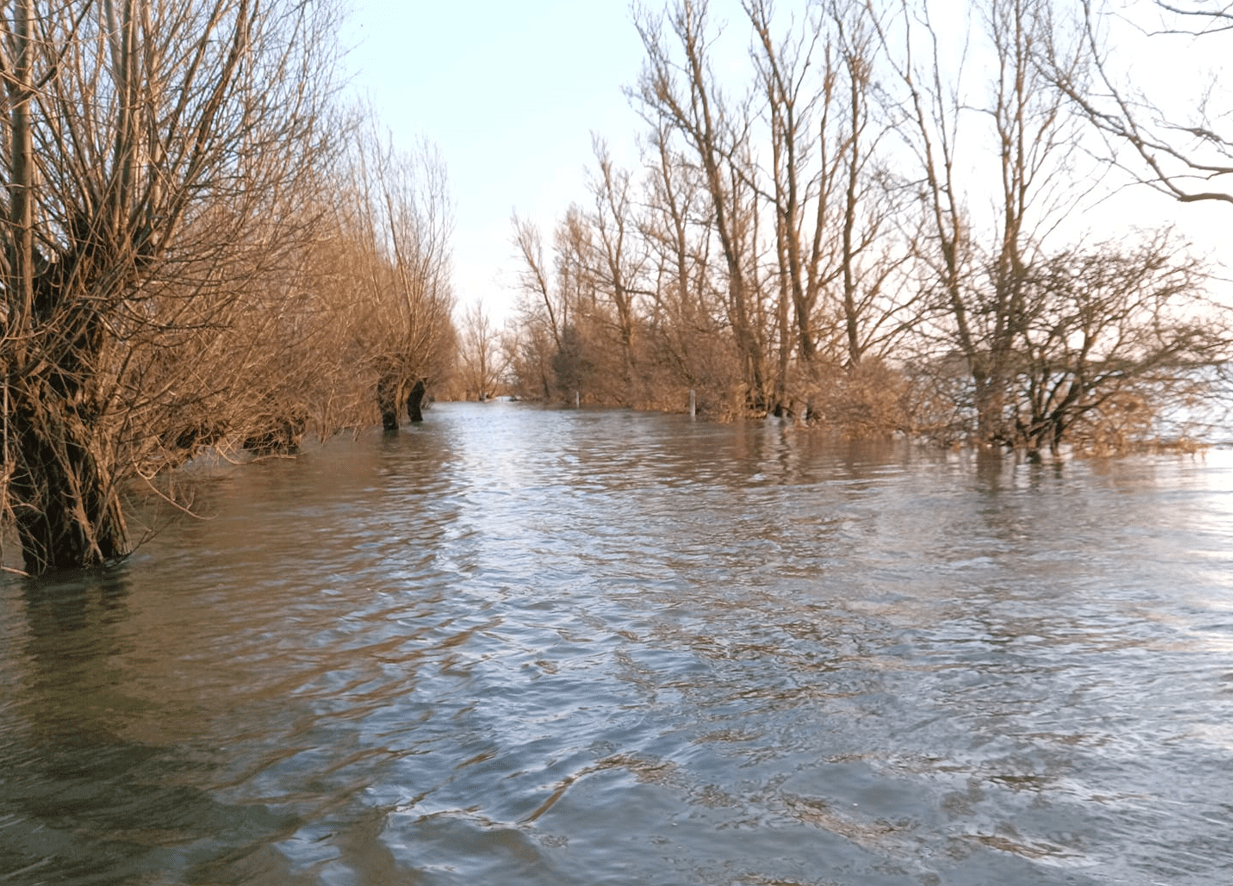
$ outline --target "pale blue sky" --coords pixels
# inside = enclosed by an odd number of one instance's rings
[[[410,149],[421,135],[437,146],[446,164],[455,202],[454,283],[460,305],[481,297],[494,313],[503,313],[512,296],[508,288],[513,271],[510,216],[513,210],[539,224],[546,237],[571,202],[585,199],[585,169],[591,158],[591,132],[600,133],[622,151],[632,150],[635,132],[641,128],[621,89],[635,82],[643,55],[625,0],[558,0],[409,3],[404,0],[353,0],[344,42],[355,47],[349,59],[355,88],[367,95],[398,144]]]

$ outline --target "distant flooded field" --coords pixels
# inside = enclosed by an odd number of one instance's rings
[[[722,425],[623,411],[555,411],[493,403],[436,405],[421,426],[213,474],[201,481],[196,504],[210,519],[177,523],[107,574],[0,582],[0,882],[7,884],[535,884],[969,886],[1042,884],[1211,886],[1233,877],[1233,457],[1228,453],[1029,465],[890,444],[838,444],[777,422]]]

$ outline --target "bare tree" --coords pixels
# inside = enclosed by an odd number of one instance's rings
[[[1033,458],[1046,448],[1056,454],[1064,436],[1075,436],[1076,426],[1091,441],[1118,411],[1137,411],[1145,422],[1186,400],[1209,397],[1233,346],[1227,309],[1210,302],[1203,292],[1204,270],[1163,232],[1136,244],[1102,243],[1091,249],[1073,249],[1050,257],[1029,270],[1024,283],[1020,322],[1016,323],[1012,372],[1015,403],[1015,434]]]
[[[551,269],[547,263],[539,230],[533,223],[514,214],[512,218],[514,244],[521,262],[519,285],[521,300],[522,326],[525,332],[520,341],[520,359],[516,360],[524,385],[533,377],[537,380],[536,391],[545,401],[551,399],[556,384],[552,377],[552,359],[563,351],[565,331],[569,321],[569,304],[551,278]]]
[[[672,145],[672,133],[665,125],[653,133],[646,153],[647,177],[640,234],[652,259],[654,280],[648,323],[651,357],[661,398],[669,403],[684,404],[686,390],[694,390],[700,410],[722,409],[732,383],[740,380],[740,363],[726,326],[727,311],[712,282],[710,219],[700,175]]]
[[[636,399],[633,390],[638,381],[638,372],[635,336],[639,320],[636,302],[639,291],[639,279],[646,261],[645,251],[636,237],[637,223],[633,215],[631,174],[616,167],[603,140],[593,137],[593,148],[597,166],[591,184],[594,208],[584,220],[592,230],[590,272],[598,288],[609,298],[616,315],[616,325],[625,378],[622,387],[624,405],[633,405]]]
[[[1035,262],[1050,233],[1078,197],[1069,165],[1078,137],[1063,99],[1042,74],[1036,58],[1053,26],[1049,5],[1041,0],[988,0],[975,9],[983,26],[984,48],[993,58],[988,100],[978,118],[992,122],[990,150],[972,153],[974,167],[982,157],[995,158],[999,188],[992,203],[994,211],[989,239],[982,241],[970,218],[968,191],[956,174],[957,142],[962,132],[981,143],[980,132],[972,127],[974,101],[960,93],[961,69],[947,77],[939,53],[939,36],[925,8],[916,11],[903,2],[899,20],[904,47],[889,54],[907,96],[902,107],[912,127],[911,145],[924,178],[919,186],[925,211],[921,257],[931,277],[924,285],[934,291],[947,343],[965,364],[971,380],[977,439],[984,443],[1013,443],[1009,398],[1015,337],[1024,320],[1026,268]],[[922,48],[927,54],[924,64],[914,62],[913,53]]]
[[[791,304],[797,354],[811,373],[818,350],[819,322],[816,309],[831,267],[823,261],[832,248],[829,226],[839,168],[829,138],[836,79],[830,42],[821,21],[808,20],[800,29],[792,28],[782,41],[772,33],[771,6],[768,0],[746,0],[743,5],[755,36],[751,52],[768,118],[771,163],[769,200],[775,213],[775,241],[780,292],[780,326],[788,327],[787,308]],[[783,341],[780,350],[780,378],[787,376],[787,361],[792,349]],[[808,92],[812,74],[817,77],[816,90]]]
[[[988,378],[987,396],[983,404],[987,439],[1008,443],[1002,399],[1015,335],[1024,322],[1026,269],[1042,248],[1049,224],[1055,224],[1063,209],[1073,207],[1076,198],[1074,179],[1065,173],[1064,163],[1077,142],[1074,126],[1061,97],[1042,75],[1035,59],[1051,33],[1050,5],[1044,0],[990,0],[982,9],[986,33],[997,58],[997,75],[990,112],[997,140],[1000,179],[998,244],[992,250],[991,282],[972,316],[984,318],[981,340]]]
[[[877,156],[885,129],[875,118],[874,66],[879,47],[870,12],[860,3],[836,0],[817,5],[811,18],[788,21],[784,37],[776,39],[769,0],[745,0],[743,5],[754,32],[753,60],[764,102],[771,162],[765,196],[776,215],[775,236],[780,286],[793,311],[797,355],[813,390],[834,386],[840,366],[853,374],[871,347],[879,357],[902,331],[903,300],[887,296],[885,282],[904,264],[910,252],[890,232],[893,180]],[[781,376],[786,370],[787,349],[781,349]]]
[[[925,293],[934,314],[943,318],[939,345],[948,351],[939,362],[927,346],[924,362],[953,363],[952,356],[958,356],[972,381],[979,436],[995,434],[997,385],[984,341],[971,313],[978,259],[971,219],[957,165],[960,122],[968,102],[956,84],[965,77],[968,51],[967,39],[946,55],[954,70],[953,78],[945,77],[940,39],[926,6],[918,12],[904,0],[899,0],[897,17],[890,21],[880,15],[872,2],[866,1],[871,20],[876,24],[885,59],[902,89],[902,98],[887,98],[898,103],[903,122],[898,127],[915,168],[906,174],[918,193],[918,211],[913,238],[921,269],[920,289]],[[916,334],[923,337],[929,334],[922,323]],[[925,383],[936,388],[933,378]]]
[[[512,219],[514,230],[514,243],[522,261],[519,288],[529,301],[526,311],[537,314],[542,310],[547,329],[558,350],[561,346],[563,330],[568,322],[568,303],[560,298],[550,284],[550,269],[546,263],[539,229],[531,222],[520,218],[515,214]]]
[[[0,159],[9,188],[0,238],[0,272],[5,292],[0,353],[4,376],[6,493],[29,571],[94,564],[126,553],[128,544],[120,491],[136,471],[132,441],[158,435],[158,428],[138,424],[159,411],[139,407],[150,395],[130,388],[128,371],[164,334],[187,323],[207,327],[241,294],[240,281],[258,276],[302,237],[309,215],[284,212],[302,192],[330,130],[322,121],[329,90],[329,7],[323,3],[258,3],[253,0],[101,0],[76,4],[17,0],[0,26],[0,61],[8,116],[0,130]]]
[[[1106,136],[1112,149],[1110,161],[1126,167],[1137,180],[1183,203],[1204,202],[1233,203],[1233,134],[1227,128],[1228,107],[1220,104],[1223,91],[1213,71],[1211,85],[1198,96],[1191,108],[1184,110],[1166,106],[1151,98],[1142,85],[1126,82],[1114,69],[1106,24],[1113,23],[1128,27],[1120,12],[1097,0],[1081,0],[1084,33],[1088,44],[1090,65],[1077,69],[1053,53],[1042,52],[1055,83],[1097,130]],[[1220,40],[1233,25],[1233,13],[1223,4],[1173,3],[1157,0],[1152,4],[1161,14],[1156,25],[1128,25],[1133,28],[1151,28],[1154,40],[1166,41],[1170,38]],[[1128,148],[1133,161],[1123,161],[1121,148]]]
[[[499,339],[490,317],[484,308],[482,300],[477,299],[464,309],[460,333],[460,358],[464,391],[468,399],[473,395],[476,400],[484,401],[495,394],[506,368],[502,358]]]
[[[419,406],[427,386],[449,374],[456,344],[452,316],[454,301],[450,280],[450,243],[452,220],[444,163],[432,147],[424,143],[415,155],[403,153],[371,136],[360,143],[359,155],[353,159],[359,180],[350,189],[355,203],[352,216],[366,261],[356,285],[359,298],[357,314],[363,326],[356,331],[363,343],[364,365],[370,367],[376,401],[385,430],[398,429],[400,406],[406,400],[411,421],[420,421]]]
[[[755,264],[755,208],[749,186],[748,156],[741,156],[748,134],[747,117],[727,105],[719,89],[708,56],[710,35],[705,0],[680,0],[663,20],[642,11],[635,22],[648,56],[635,95],[653,125],[665,125],[682,136],[701,171],[710,206],[712,224],[724,261],[729,319],[743,366],[746,408],[755,413],[766,413],[769,404],[762,331],[757,325],[759,296],[749,279]]]

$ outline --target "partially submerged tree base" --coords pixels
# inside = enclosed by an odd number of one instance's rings
[[[9,492],[14,520],[22,550],[25,569],[30,575],[74,567],[99,565],[127,554],[127,534],[118,491],[113,482],[109,466],[94,445],[93,427],[52,395],[43,399],[25,390],[9,394],[19,402],[11,407],[16,433],[14,450],[18,460],[10,478]]]
[[[292,455],[298,452],[302,440],[307,430],[308,420],[307,412],[303,410],[293,410],[290,414],[269,418],[264,431],[250,435],[243,440],[242,448],[258,456],[283,455]]]
[[[409,420],[414,423],[418,423],[423,421],[422,407],[424,400],[426,391],[426,387],[423,379],[418,379],[412,387],[408,395],[406,404]]]
[[[284,296],[289,289],[283,259],[307,239],[304,197],[320,192],[319,164],[328,143],[323,117],[330,94],[329,4],[227,0],[110,0],[100,4],[14,0],[0,22],[0,64],[6,113],[0,119],[0,165],[7,188],[0,220],[0,372],[4,373],[3,461],[8,480],[0,506],[12,515],[28,573],[100,564],[129,553],[120,494],[128,483],[183,457],[184,429],[176,414],[211,397],[226,400],[243,369],[225,380],[179,356],[185,338],[206,340],[226,329],[235,303],[278,276],[271,289]],[[234,365],[238,350],[223,348]]]

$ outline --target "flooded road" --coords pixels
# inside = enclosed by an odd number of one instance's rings
[[[0,884],[766,884],[980,886],[987,884],[1213,884],[1233,878],[1233,455],[1027,465],[890,444],[837,444],[778,423],[726,426],[620,411],[553,411],[499,403],[436,405],[424,425],[202,477],[195,507],[209,519],[178,522],[106,574],[0,583]]]

